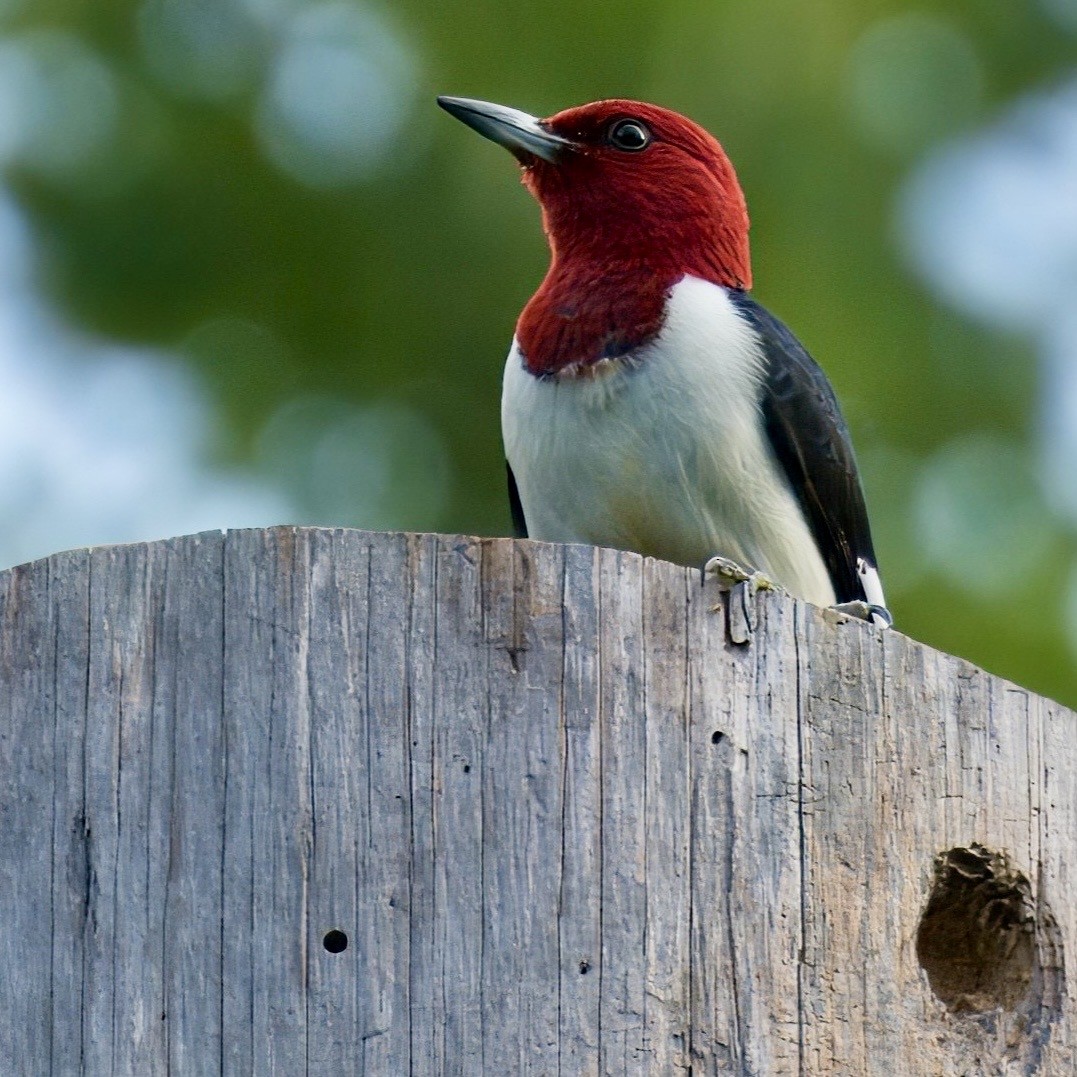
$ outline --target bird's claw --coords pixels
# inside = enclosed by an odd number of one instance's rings
[[[871,623],[882,628],[890,628],[893,624],[893,618],[888,609],[882,606],[861,600],[855,600],[834,605],[824,609],[824,617],[832,623],[837,624],[845,623],[854,618]]]
[[[745,568],[731,559],[716,555],[706,562],[703,569],[704,578],[716,580],[721,591],[728,596],[725,604],[727,633],[731,643],[742,645],[750,643],[755,627],[755,617],[750,599],[759,591],[776,591],[781,589],[761,572]]]
[[[779,589],[776,584],[761,572],[743,567],[731,559],[721,556],[714,556],[705,563],[703,570],[705,578],[715,578],[722,590],[731,590],[736,584],[747,583],[751,594],[763,590],[770,591]]]

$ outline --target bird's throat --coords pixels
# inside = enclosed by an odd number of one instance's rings
[[[640,264],[605,266],[577,261],[568,267],[555,259],[545,280],[524,309],[517,326],[517,339],[526,369],[537,378],[596,376],[611,365],[609,361],[629,357],[657,336],[663,325],[669,295],[678,276]]]

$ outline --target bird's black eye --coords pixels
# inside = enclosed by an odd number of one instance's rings
[[[609,142],[618,149],[630,152],[637,152],[646,148],[651,140],[651,132],[641,121],[630,119],[618,120],[611,126],[608,136]]]

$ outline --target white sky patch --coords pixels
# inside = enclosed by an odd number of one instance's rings
[[[0,164],[15,159],[41,173],[52,176],[76,172],[115,138],[120,97],[110,68],[76,35],[57,30],[33,30],[16,36],[0,38]]]
[[[375,173],[396,148],[415,96],[416,66],[407,48],[382,16],[367,8],[332,1],[300,11],[282,28],[280,48],[270,67],[257,112],[256,129],[267,157],[281,170],[306,185],[325,188],[358,182]]]
[[[290,520],[294,514],[287,498],[266,483],[240,471],[214,468],[206,459],[212,413],[189,371],[175,360],[153,353],[94,342],[72,332],[37,298],[29,283],[30,245],[25,226],[7,195],[0,194],[0,431],[0,567],[67,548],[152,539],[219,527],[263,526]]]
[[[953,143],[929,157],[914,173],[906,188],[901,207],[902,238],[910,259],[941,295],[965,313],[992,326],[1037,331],[1077,296],[1077,79],[1052,93],[1024,100],[994,126],[977,135]]]
[[[1077,404],[1077,304],[1054,319],[1044,341],[1044,357],[1045,365],[1041,405],[1042,419],[1040,431],[1041,449],[1046,489],[1053,508],[1077,523]]]
[[[1077,525],[1077,196],[1077,79],[1020,102],[988,130],[953,143],[928,158],[913,174],[905,189],[900,214],[903,241],[910,260],[940,296],[967,315],[993,328],[1028,333],[1035,341],[1042,357],[1041,410],[1038,427],[1040,483],[1051,505]]]
[[[403,37],[383,13],[354,0],[143,0],[137,21],[143,61],[158,82],[180,97],[226,102],[251,93],[255,99],[253,124],[264,154],[278,170],[311,187],[328,188],[355,183],[371,176],[401,148],[401,135],[415,101],[417,64]],[[0,110],[0,146],[3,138],[3,114]]]

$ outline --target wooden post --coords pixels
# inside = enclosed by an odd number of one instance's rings
[[[1062,955],[1077,952],[1077,715],[897,634],[855,623],[833,626],[815,609],[781,596],[757,595],[753,641],[731,645],[718,601],[696,572],[611,551],[496,540],[284,528],[66,553],[0,574],[0,1064],[3,1074],[609,1074],[1077,1074],[1077,1014]]]

